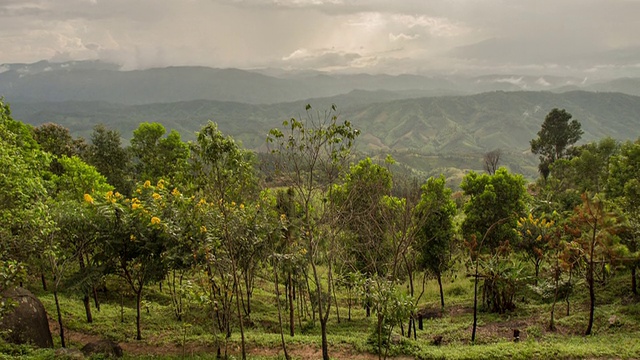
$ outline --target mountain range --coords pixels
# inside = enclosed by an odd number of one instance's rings
[[[390,152],[397,160],[424,175],[443,173],[455,183],[469,170],[482,170],[482,154],[495,148],[503,151],[502,164],[533,179],[536,175],[537,160],[529,151],[529,141],[535,137],[547,113],[554,108],[564,108],[581,122],[584,131],[583,142],[596,140],[609,136],[619,140],[636,139],[640,134],[640,79],[618,79],[598,83],[567,77],[487,76],[471,78],[457,77],[427,77],[415,75],[341,75],[312,72],[291,73],[269,69],[254,71],[184,67],[129,71],[121,71],[114,65],[96,62],[49,63],[41,62],[34,64],[12,64],[0,66],[0,94],[11,104],[14,118],[36,125],[52,121],[69,128],[74,135],[88,138],[94,125],[101,123],[118,130],[126,141],[141,122],[158,122],[181,133],[186,140],[192,140],[196,131],[208,120],[216,121],[222,131],[241,141],[246,148],[265,151],[265,138],[269,129],[280,126],[285,119],[305,117],[305,104],[312,104],[312,111],[323,111],[336,103],[342,119],[347,119],[361,131],[357,147],[360,153],[382,156]]]

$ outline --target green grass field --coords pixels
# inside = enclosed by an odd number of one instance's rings
[[[594,334],[586,337],[582,335],[587,323],[588,307],[586,287],[578,287],[570,300],[570,316],[566,315],[566,303],[558,302],[556,313],[556,332],[547,331],[551,304],[542,301],[532,292],[523,287],[515,311],[500,315],[479,311],[477,343],[470,344],[472,319],[473,283],[459,271],[457,276],[445,279],[446,310],[439,315],[439,295],[436,281],[429,280],[419,308],[437,316],[423,321],[424,329],[418,331],[416,340],[401,336],[399,327],[394,328],[389,357],[403,359],[463,359],[616,358],[625,359],[640,358],[640,301],[631,294],[629,274],[621,271],[598,290]],[[81,299],[78,294],[64,293],[60,296],[68,347],[80,348],[89,341],[105,338],[119,341],[129,359],[180,359],[184,358],[213,359],[218,345],[223,343],[222,337],[214,336],[212,321],[207,311],[195,303],[186,303],[184,321],[176,321],[168,294],[156,285],[147,288],[142,315],[143,341],[135,341],[135,305],[132,297],[122,297],[114,290],[100,294],[102,304],[99,312],[93,307],[94,323],[87,324]],[[351,312],[351,321],[347,319],[347,292],[341,289],[338,296],[340,323],[334,305],[328,327],[330,354],[334,359],[377,359],[376,348],[367,341],[374,329],[375,317],[366,318],[362,307],[354,305]],[[253,310],[245,328],[250,359],[283,359],[273,285],[269,279],[261,278],[257,282],[252,304]],[[296,318],[296,333],[294,337],[288,335],[288,316],[284,315],[285,339],[291,355],[297,359],[321,359],[319,322],[308,317]],[[55,359],[54,350],[36,350],[4,344],[0,350],[3,358]],[[60,347],[53,295],[40,289],[32,289],[44,304],[48,312],[56,346]],[[226,347],[232,358],[240,358],[240,333],[234,328]],[[521,342],[513,342],[513,328],[521,331]],[[442,336],[442,343],[439,347],[432,343],[435,336]]]

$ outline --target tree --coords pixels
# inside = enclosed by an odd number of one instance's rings
[[[48,198],[47,188],[49,184],[46,178],[50,177],[48,172],[50,161],[50,156],[40,150],[38,144],[32,137],[31,129],[26,125],[12,119],[9,106],[0,97],[0,170],[0,239],[0,259],[1,271],[11,278],[18,281],[21,270],[30,260],[38,260],[43,251],[43,241],[53,228],[46,202]],[[10,282],[6,282],[4,286],[9,286]]]
[[[599,141],[586,144],[572,149],[572,159],[561,159],[555,162],[551,168],[550,175],[561,182],[562,186],[557,190],[567,192],[572,191],[579,195],[587,191],[593,193],[603,192],[606,188],[609,175],[609,169],[610,159],[618,153],[620,146],[617,141],[609,137]]]
[[[138,186],[135,191],[136,196],[128,199],[119,194],[110,191],[103,195],[99,193],[95,199],[89,194],[85,194],[85,201],[93,207],[96,214],[96,219],[98,232],[98,239],[102,244],[101,258],[110,271],[121,277],[127,284],[136,296],[136,339],[141,341],[141,307],[142,295],[145,287],[149,282],[161,280],[166,275],[166,268],[163,257],[167,247],[167,227],[163,219],[163,214],[166,209],[166,203],[167,191],[162,181],[156,187],[147,182]]]
[[[492,253],[503,241],[513,241],[517,236],[516,228],[518,220],[524,212],[526,193],[524,185],[526,180],[520,175],[510,174],[506,169],[501,168],[493,175],[484,174],[479,175],[472,171],[464,177],[460,186],[469,200],[464,206],[465,218],[462,224],[462,231],[465,238],[469,239],[473,236],[479,239],[483,238],[490,226],[499,222],[498,226],[490,232],[484,244]]]
[[[62,154],[57,160],[59,174],[52,177],[51,200],[49,204],[55,225],[55,231],[47,237],[50,270],[54,272],[54,296],[57,297],[57,291],[64,274],[56,269],[64,270],[65,266],[69,267],[71,260],[78,260],[79,269],[71,278],[74,289],[80,289],[83,295],[83,302],[88,323],[92,323],[92,317],[89,300],[92,290],[97,305],[97,298],[95,290],[95,284],[102,272],[97,269],[94,258],[98,252],[95,248],[95,228],[89,211],[82,205],[84,194],[98,193],[102,194],[112,190],[112,186],[107,183],[105,177],[98,173],[94,167],[85,163],[76,156],[70,157]]]
[[[541,263],[544,259],[546,254],[550,247],[553,234],[553,229],[554,221],[547,220],[544,216],[537,218],[531,212],[528,217],[521,217],[517,224],[519,237],[514,245],[516,249],[524,254],[525,258],[531,262],[534,266],[535,274],[535,285],[537,285]]]
[[[502,154],[502,151],[499,149],[495,149],[486,153],[485,153],[483,158],[484,162],[484,169],[488,174],[492,175],[496,172],[499,167],[498,165]]]
[[[267,139],[268,144],[275,144],[274,152],[277,156],[287,185],[293,188],[295,192],[294,198],[301,210],[300,229],[307,253],[307,259],[312,270],[316,288],[316,295],[321,328],[323,360],[329,360],[327,333],[327,325],[331,303],[324,295],[318,264],[320,258],[324,258],[327,264],[327,295],[331,294],[333,283],[333,251],[336,232],[337,213],[326,208],[327,202],[316,203],[317,199],[325,199],[325,191],[332,188],[344,168],[345,163],[349,158],[352,145],[359,132],[352,128],[350,121],[338,122],[337,109],[335,105],[323,113],[312,111],[311,106],[306,105],[306,119],[299,120],[294,118],[283,123],[284,130],[272,129]],[[326,237],[324,242],[321,235],[323,231]]]
[[[415,312],[415,305],[412,298],[398,291],[396,282],[380,276],[374,275],[373,277],[367,278],[360,287],[361,295],[365,302],[371,304],[377,320],[375,330],[373,333],[377,347],[378,359],[386,359],[391,345],[391,339],[393,328],[397,325],[402,324],[402,321]],[[384,344],[384,354],[382,350]]]
[[[617,220],[615,215],[609,212],[604,201],[597,195],[591,199],[586,193],[582,195],[583,201],[583,206],[577,207],[571,220],[573,240],[576,248],[581,250],[580,257],[586,268],[585,274],[586,282],[589,292],[590,307],[589,308],[589,320],[585,335],[591,335],[594,318],[596,298],[595,290],[596,264],[601,259],[611,259],[612,256],[618,249],[614,235]]]
[[[640,254],[638,254],[640,247],[640,208],[640,138],[634,142],[629,141],[623,144],[618,155],[612,157],[607,187],[607,196],[616,202],[623,211],[628,220],[628,230],[623,238],[628,248],[632,253],[626,264],[631,269],[632,290],[634,294],[638,294],[637,287],[637,268],[640,263]]]
[[[572,115],[565,111],[554,108],[546,117],[538,134],[538,138],[534,139],[530,141],[531,149],[532,153],[540,155],[540,159],[539,170],[545,180],[548,176],[550,171],[550,166],[557,160],[569,156],[571,148],[582,136],[581,124],[576,120],[571,120]]]
[[[166,130],[160,123],[145,123],[139,125],[138,129],[134,130],[130,148],[138,181],[150,180],[154,184],[160,179],[164,179],[175,185],[186,168],[189,155],[189,149],[187,144],[181,141],[180,135],[177,131],[173,130],[165,137]]]
[[[71,135],[68,129],[60,125],[52,123],[47,123],[33,129],[34,138],[38,143],[43,151],[48,152],[54,156],[51,166],[51,171],[55,174],[59,174],[61,170],[57,159],[62,156],[72,157],[77,156],[86,160],[88,145],[83,138],[74,139]]]
[[[429,178],[422,188],[422,193],[420,201],[416,207],[417,217],[422,218],[417,237],[416,249],[419,253],[419,262],[422,267],[436,276],[439,285],[441,306],[444,310],[445,306],[441,275],[451,266],[451,245],[455,232],[453,219],[457,211],[456,205],[451,198],[451,190],[445,186],[446,179],[442,175],[438,178]]]
[[[97,125],[94,129],[91,138],[91,144],[88,150],[88,163],[94,166],[101,174],[105,176],[109,184],[113,185],[115,190],[126,196],[131,194],[133,186],[133,180],[131,176],[131,160],[129,155],[126,150],[122,147],[120,135],[117,131],[108,129],[103,125]]]
[[[385,227],[383,223],[382,204],[381,199],[390,193],[392,185],[391,173],[385,168],[372,162],[370,158],[366,158],[355,165],[351,166],[351,170],[345,177],[344,183],[336,187],[333,193],[333,201],[340,214],[340,219],[344,228],[349,231],[348,239],[350,240],[346,248],[352,260],[351,266],[357,271],[367,276],[377,275],[381,276],[388,272],[386,267],[390,252],[389,245],[385,240]]]
[[[197,141],[192,146],[193,171],[196,175],[196,186],[200,196],[205,202],[209,201],[216,210],[215,217],[211,219],[210,228],[217,231],[208,233],[208,240],[219,241],[227,261],[231,268],[232,288],[235,295],[236,308],[240,328],[243,360],[246,356],[242,305],[243,299],[242,288],[239,280],[242,276],[246,279],[245,286],[247,293],[247,304],[250,303],[252,281],[249,274],[252,270],[253,262],[242,261],[246,254],[244,252],[255,245],[256,237],[246,236],[249,231],[247,222],[249,214],[245,204],[256,197],[257,183],[253,166],[253,157],[249,152],[243,149],[230,137],[225,137],[214,122],[208,122],[197,135]],[[221,277],[226,276],[221,272]],[[209,243],[215,245],[215,241]],[[207,261],[213,260],[207,257]]]

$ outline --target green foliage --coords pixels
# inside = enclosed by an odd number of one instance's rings
[[[479,175],[474,172],[469,173],[463,180],[461,187],[469,199],[464,208],[466,216],[462,224],[462,232],[468,242],[474,238],[479,242],[483,239],[484,243],[480,245],[481,249],[487,248],[493,252],[502,242],[515,240],[517,235],[516,229],[518,218],[524,213],[526,194],[524,186],[525,182],[522,176],[511,174],[504,168],[499,168],[494,175],[483,174]]]
[[[455,234],[453,219],[457,212],[456,206],[451,197],[451,190],[445,186],[445,178],[442,176],[438,178],[429,178],[422,188],[421,198],[415,209],[417,218],[419,218],[420,229],[418,233],[416,248],[420,255],[419,261],[423,268],[427,269],[434,274],[440,274],[446,271],[450,267],[451,249],[451,243]]]
[[[0,241],[0,258],[4,265],[2,271],[8,275],[8,279],[13,278],[12,264],[11,260],[25,263],[37,256],[42,251],[42,241],[53,228],[46,204],[48,194],[46,190],[49,175],[47,171],[51,157],[41,151],[33,138],[29,127],[11,118],[9,106],[4,104],[0,97],[0,167],[2,171],[0,177]]]
[[[91,138],[91,144],[88,149],[87,159],[89,164],[93,165],[97,169],[99,173],[106,177],[108,183],[114,187],[117,191],[126,196],[130,195],[133,188],[133,181],[130,170],[132,165],[130,157],[126,150],[122,147],[120,133],[115,130],[110,130],[101,124],[95,126]]]
[[[571,120],[572,116],[563,109],[561,110],[554,108],[545,118],[541,129],[538,133],[538,138],[530,140],[531,150],[534,154],[540,155],[540,160],[539,171],[545,179],[548,177],[550,167],[555,161],[568,156],[570,147],[578,141],[584,132],[581,129],[581,124],[576,120]]]
[[[189,148],[187,144],[182,142],[180,135],[177,131],[173,130],[165,137],[166,130],[160,123],[149,123],[145,122],[140,124],[138,128],[133,131],[133,136],[129,149],[132,155],[136,172],[136,178],[140,181],[149,180],[154,183],[161,179],[165,179],[172,183],[177,184],[182,178],[187,167],[187,160],[189,157]]]
[[[367,158],[352,166],[342,185],[336,185],[330,193],[341,224],[349,233],[345,235],[346,241],[344,248],[350,258],[346,259],[350,266],[361,273],[381,275],[387,272],[387,263],[390,252],[389,244],[385,236],[387,229],[385,224],[384,207],[390,207],[382,200],[391,193],[392,181],[391,173],[385,168],[372,162],[371,158]]]

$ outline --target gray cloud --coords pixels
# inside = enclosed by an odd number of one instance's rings
[[[116,62],[129,69],[173,65],[197,65],[247,68],[266,67],[400,73],[405,72],[474,72],[521,73],[544,72],[556,74],[589,72],[592,76],[623,73],[638,77],[640,40],[636,35],[639,30],[640,1],[630,0],[419,0],[166,0],[0,0],[0,63],[33,62],[43,59],[99,59]]]

